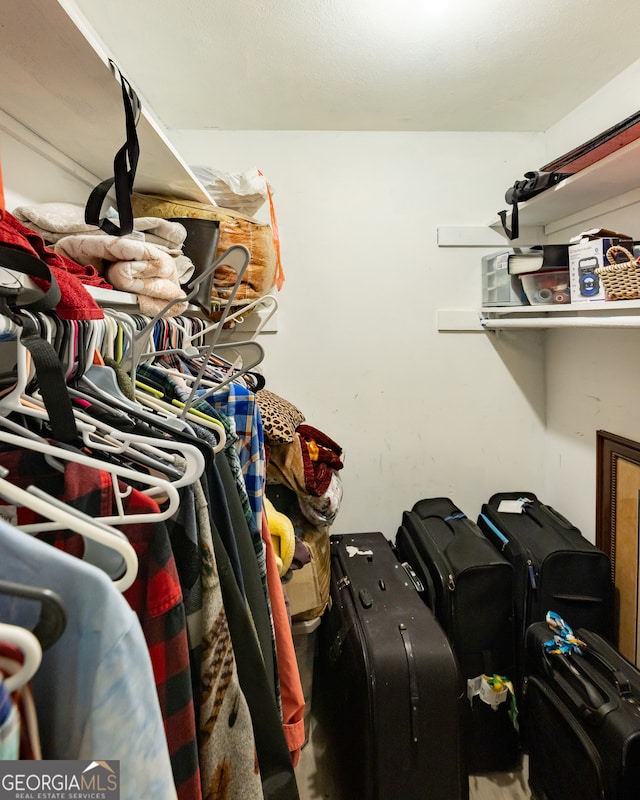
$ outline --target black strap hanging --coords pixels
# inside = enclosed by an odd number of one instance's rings
[[[131,199],[140,151],[136,128],[139,118],[141,105],[138,96],[113,61],[109,60],[110,65],[121,85],[125,116],[126,142],[118,151],[114,159],[114,175],[98,184],[92,191],[87,201],[85,209],[85,223],[99,227],[109,235],[122,236],[133,232],[133,213]],[[101,217],[102,207],[112,187],[115,188],[116,205],[119,217],[119,226],[105,217]]]
[[[20,295],[23,290],[19,282],[0,284],[0,312],[13,321],[20,329],[18,335],[20,341],[30,352],[44,403],[48,413],[52,437],[59,442],[74,442],[79,438],[72,406],[61,364],[57,352],[49,342],[42,338],[35,321],[28,313],[54,309],[61,297],[58,283],[45,262],[18,249],[0,245],[0,266],[47,281],[51,284],[41,297],[29,303],[20,303]]]
[[[519,227],[518,204],[517,198],[512,202],[511,229],[508,228],[507,223],[507,216],[508,212],[504,210],[499,211],[498,214],[502,224],[503,229],[509,240],[513,240],[519,238]]]
[[[0,266],[33,277],[39,278],[50,282],[49,288],[43,291],[43,295],[30,303],[21,303],[20,307],[24,310],[33,312],[53,310],[61,300],[61,294],[57,282],[45,262],[34,256],[17,248],[0,245]],[[4,286],[2,292],[19,300],[18,295],[22,288],[17,279],[13,287]]]

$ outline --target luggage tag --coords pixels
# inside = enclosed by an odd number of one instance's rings
[[[474,697],[478,696],[480,700],[496,711],[500,705],[509,700],[510,704],[509,716],[515,729],[519,729],[517,703],[512,682],[505,677],[495,674],[491,676],[482,674],[467,681],[467,693],[469,701],[472,705]]]
[[[497,511],[503,513],[511,513],[522,514],[526,506],[532,502],[528,497],[524,497],[513,500],[502,500],[499,505]]]

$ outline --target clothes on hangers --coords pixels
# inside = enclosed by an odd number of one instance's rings
[[[86,425],[95,404],[96,424],[109,418],[133,431],[194,445],[204,456],[205,472],[178,490],[178,501],[166,521],[157,520],[166,504],[141,492],[150,465],[136,464],[134,453],[121,456],[134,473],[115,482],[112,474],[61,458],[59,471],[31,448],[21,455],[0,447],[0,462],[9,468],[11,481],[22,487],[32,483],[70,507],[96,518],[118,514],[118,530],[126,535],[138,558],[139,574],[122,598],[135,617],[146,650],[155,706],[162,728],[161,738],[175,796],[185,800],[220,797],[217,792],[228,786],[228,800],[299,800],[293,765],[302,741],[302,691],[289,672],[293,665],[286,653],[286,635],[277,630],[272,607],[275,595],[279,611],[285,606],[282,584],[268,577],[267,541],[263,541],[264,446],[257,404],[242,377],[192,403],[220,424],[228,439],[223,450],[215,454],[216,432],[180,418],[180,428],[153,412],[139,411],[139,404],[112,396],[110,405],[74,391],[74,400]],[[85,368],[78,358],[114,328],[105,322],[100,331],[75,326],[65,370],[80,383]],[[39,544],[99,573],[112,588],[109,577],[82,561],[82,539],[69,531],[38,532]],[[155,377],[165,392],[179,400],[192,392],[189,384],[175,387],[141,363],[141,378]],[[51,733],[60,731],[61,722],[48,702],[42,742],[46,754],[52,752]],[[16,525],[35,524],[39,520],[23,506],[14,509]],[[108,733],[117,727],[115,719],[99,721]],[[126,345],[112,348],[115,363],[126,351]],[[95,452],[106,465],[119,455]],[[286,611],[277,618],[291,637]],[[161,791],[141,791],[138,796],[164,797]],[[44,695],[39,688],[35,701],[44,703]],[[142,318],[137,323],[140,330],[149,322]],[[116,705],[114,715],[122,714],[122,706]]]
[[[193,647],[197,647],[201,693],[199,707],[199,745],[203,798],[212,800],[218,796],[218,788],[224,783],[228,796],[242,800],[257,800],[263,796],[261,781],[255,762],[255,745],[249,707],[240,685],[236,661],[223,600],[214,550],[209,510],[204,490],[199,482],[193,485],[200,550],[202,608],[199,640],[194,637]]]
[[[135,582],[124,594],[131,608],[137,613],[150,655],[178,796],[186,800],[196,800],[200,795],[200,782],[185,612],[174,557],[167,530],[162,522],[137,524],[133,522],[120,528],[138,555],[138,575]],[[106,474],[84,468],[72,462],[68,463],[62,473],[51,467],[38,452],[0,452],[0,465],[8,469],[14,483],[25,487],[33,483],[70,506],[92,517],[107,516],[114,512],[113,484]],[[70,554],[82,558],[84,545],[80,537],[67,531],[40,534],[40,538]],[[134,520],[138,515],[160,512],[155,501],[132,488],[125,498],[124,512]],[[21,507],[14,510],[16,524],[20,526],[32,524],[39,521],[29,508]]]
[[[137,617],[126,601],[102,571],[27,535],[0,519],[0,550],[3,554],[2,566],[16,581],[37,586],[47,584],[63,598],[70,617],[64,634],[56,644],[43,653],[43,662],[32,681],[38,712],[43,750],[49,759],[93,759],[98,752],[102,758],[120,760],[122,800],[138,800],[144,797],[175,800],[176,794],[149,653]],[[33,607],[0,594],[0,616],[11,623],[30,628],[33,623]]]
[[[198,408],[206,402],[230,422],[234,434],[233,449],[240,471],[240,476],[250,507],[248,531],[253,530],[253,550],[260,572],[260,578],[271,618],[271,646],[274,657],[273,663],[276,674],[275,691],[289,748],[293,759],[297,761],[299,749],[304,742],[304,699],[284,596],[274,558],[270,579],[268,573],[266,553],[272,546],[271,540],[265,541],[263,535],[264,521],[262,513],[262,501],[264,490],[264,451],[261,418],[254,394],[243,383],[233,382],[199,402]],[[158,386],[165,386],[167,392],[181,393],[186,391],[155,367],[141,364],[137,373]],[[236,538],[242,522],[248,522],[241,510],[230,527]],[[182,360],[184,367],[194,371],[202,365],[197,359]],[[227,484],[222,494],[228,498],[232,496],[230,489],[234,479],[224,471]],[[272,605],[274,596],[278,605],[279,617],[276,624]],[[267,652],[266,636],[262,637],[263,654]],[[175,354],[169,361],[175,367],[177,360]],[[214,503],[212,509],[220,509],[223,505]],[[284,684],[279,672],[284,667]],[[249,492],[248,486],[253,488],[253,500]],[[232,448],[228,447],[224,451],[227,456]],[[234,508],[238,497],[234,498]],[[166,357],[161,358],[166,364]]]

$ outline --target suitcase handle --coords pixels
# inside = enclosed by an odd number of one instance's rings
[[[554,519],[564,527],[568,529],[574,529],[575,526],[565,517],[552,507],[548,505],[543,505],[542,507],[546,513]]]
[[[583,656],[597,662],[610,677],[620,698],[624,698],[633,697],[633,693],[628,679],[623,672],[608,662],[604,656],[588,647],[583,650]]]
[[[584,719],[595,725],[599,725],[609,713],[617,708],[618,704],[605,697],[583,677],[575,666],[569,663],[566,656],[559,654],[551,659],[545,652],[543,659],[543,666],[548,678],[555,682],[569,698]],[[570,674],[570,680],[560,672],[565,671],[556,668],[560,663]],[[570,684],[571,679],[581,686],[582,694]]]
[[[544,527],[544,517],[545,515],[565,530],[574,530],[575,528],[570,521],[552,507],[548,505],[540,504],[537,510],[532,504],[524,504],[523,511],[541,527]]]
[[[405,651],[408,669],[410,697],[410,716],[411,738],[413,743],[418,743],[419,717],[419,703],[420,699],[419,695],[418,682],[414,651],[409,632],[405,624],[399,623],[398,627]]]
[[[402,561],[401,565],[414,587],[417,592],[421,594],[425,591],[425,587],[415,571],[412,567],[407,561]]]

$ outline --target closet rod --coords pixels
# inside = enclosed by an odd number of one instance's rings
[[[481,324],[484,329],[491,330],[497,330],[507,328],[528,328],[533,329],[556,328],[598,327],[603,328],[640,328],[640,316],[628,316],[610,317],[577,317],[543,318],[491,319],[481,318]]]

